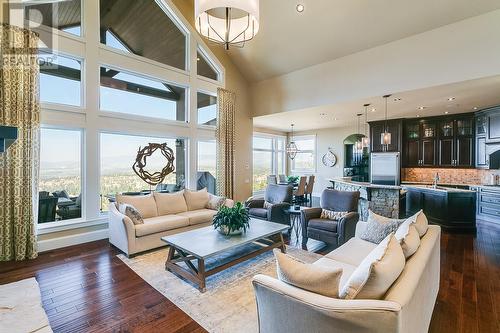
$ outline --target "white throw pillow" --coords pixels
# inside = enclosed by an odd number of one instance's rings
[[[369,211],[369,215],[367,220],[366,227],[362,233],[360,234],[359,238],[373,243],[378,244],[384,239],[391,233],[396,231],[401,224],[406,220],[404,219],[395,219],[382,216],[377,214],[370,210]]]
[[[277,273],[279,280],[302,289],[318,294],[329,297],[337,298],[339,293],[339,282],[343,272],[342,268],[331,268],[323,266],[304,263],[295,258],[282,253],[277,249],[273,249],[277,262]]]
[[[350,212],[338,212],[330,210],[324,209],[323,208],[320,217],[322,219],[326,219],[333,220],[337,221],[340,220],[348,214]]]
[[[201,209],[205,209],[206,206],[209,200],[209,194],[206,187],[204,189],[197,191],[186,190],[184,191],[184,195],[186,202],[188,210],[189,211],[197,210]]]
[[[347,299],[381,299],[399,276],[405,267],[405,258],[402,248],[392,232],[374,249],[368,255],[358,266],[341,289],[340,298]]]
[[[411,217],[412,218],[414,219],[414,225],[417,230],[419,234],[419,237],[422,238],[426,233],[428,229],[428,220],[423,211],[421,210]]]
[[[219,210],[219,208],[225,205],[226,199],[225,197],[217,196],[210,193],[209,194],[209,200],[206,207],[208,209],[215,210]]]
[[[395,234],[396,239],[399,241],[404,254],[406,259],[415,253],[420,245],[420,238],[417,230],[413,223],[413,219],[410,218],[401,225],[398,229]]]

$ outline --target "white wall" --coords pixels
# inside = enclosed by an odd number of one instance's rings
[[[317,168],[314,174],[316,177],[315,186],[313,191],[315,196],[320,195],[323,190],[332,184],[327,180],[330,178],[340,177],[343,175],[344,155],[344,149],[343,142],[345,138],[352,134],[356,133],[356,129],[354,125],[349,127],[326,129],[306,131],[296,133],[297,136],[302,135],[316,135],[316,164]],[[329,147],[331,147],[337,158],[337,164],[333,167],[328,167],[322,164],[322,156],[327,152]]]
[[[500,75],[500,41],[498,37],[500,29],[500,9],[452,24],[328,62],[256,83],[252,87],[254,110],[254,116],[269,114],[333,104],[399,92],[412,90],[491,76]]]

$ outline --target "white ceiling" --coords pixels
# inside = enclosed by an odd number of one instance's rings
[[[247,43],[242,49],[232,48],[229,52],[233,61],[250,81],[258,81],[338,58],[393,41],[433,29],[500,8],[500,0],[289,0],[260,0],[260,30],[255,39]],[[305,11],[299,14],[295,8],[297,3],[304,3]]]
[[[473,112],[475,107],[479,109],[491,106],[500,105],[500,76],[491,77],[405,92],[396,93],[388,99],[388,118],[413,118],[419,115],[423,117],[428,116],[445,115],[445,111],[451,114]],[[278,131],[289,132],[291,123],[295,124],[295,130],[301,131],[325,128],[356,126],[358,113],[364,113],[363,104],[371,103],[368,114],[368,120],[380,120],[384,118],[385,103],[382,97],[374,97],[366,99],[340,104],[310,108],[273,114],[254,118],[254,127],[271,129]],[[419,110],[420,106],[425,106],[425,110]],[[456,99],[451,101],[447,100],[452,97]],[[362,124],[364,120],[364,115],[361,119]],[[372,112],[372,108],[377,109]],[[402,100],[394,100],[398,98]]]

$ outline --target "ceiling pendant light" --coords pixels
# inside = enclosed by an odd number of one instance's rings
[[[370,141],[367,129],[368,124],[367,120],[368,108],[370,105],[371,104],[364,104],[365,111],[365,115],[364,132],[364,136],[362,139],[362,147],[364,148],[368,148],[370,144]]]
[[[382,97],[385,99],[385,128],[383,133],[381,133],[381,143],[384,147],[385,150],[387,150],[389,145],[391,144],[391,134],[388,130],[387,116],[388,108],[388,98],[392,95],[386,95]]]
[[[355,142],[355,147],[357,151],[361,151],[363,148],[362,140],[360,137],[360,140]],[[363,115],[360,113],[358,114],[357,115],[357,135],[360,135],[360,117]]]
[[[210,41],[224,46],[227,51],[230,46],[243,47],[246,42],[254,38],[259,29],[259,0],[195,0],[195,23],[196,29],[199,33]]]
[[[288,157],[292,160],[295,158],[298,152],[298,148],[293,139],[293,132],[294,124],[291,124],[291,133],[290,142],[287,144],[286,149],[286,153]]]

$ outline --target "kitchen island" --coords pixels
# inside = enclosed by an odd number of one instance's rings
[[[477,195],[476,191],[463,188],[455,188],[436,185],[409,185],[401,185],[407,191],[406,198],[406,215],[410,216],[422,209],[431,223],[437,224],[447,230],[468,231],[474,231],[476,228],[476,199]]]
[[[400,186],[382,185],[354,181],[344,178],[328,179],[332,184],[334,189],[344,191],[360,191],[360,199],[358,209],[361,220],[366,221],[368,217],[368,210],[371,210],[377,214],[393,218],[400,218],[406,213],[404,208],[405,204],[403,201],[400,205],[401,198],[402,199]]]

